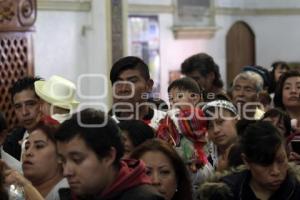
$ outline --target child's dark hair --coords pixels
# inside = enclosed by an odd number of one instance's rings
[[[181,78],[174,81],[168,86],[168,93],[173,89],[175,88],[179,90],[187,91],[198,94],[199,94],[200,96],[201,92],[200,88],[197,82],[191,78],[187,77],[183,77],[185,78]]]
[[[259,164],[265,166],[267,166],[273,163],[276,155],[277,151],[283,143],[283,138],[278,131],[270,122],[264,121],[259,121],[249,125],[246,129],[240,140],[240,144],[241,150],[246,156],[247,162]]]

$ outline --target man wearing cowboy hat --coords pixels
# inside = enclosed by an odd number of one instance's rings
[[[34,82],[35,90],[36,94],[43,100],[41,106],[42,113],[47,116],[51,116],[54,119],[61,123],[68,118],[73,110],[78,106],[79,102],[75,100],[76,88],[74,84],[70,81],[62,77],[56,75],[52,75],[48,80],[42,80]]]

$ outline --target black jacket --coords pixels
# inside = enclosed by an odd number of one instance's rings
[[[231,175],[227,176],[221,179],[224,182],[228,185],[232,192],[234,197],[234,199],[245,200],[251,199],[255,200],[257,199],[249,184],[251,176],[249,171],[247,170]],[[269,199],[270,200],[299,200],[300,198],[300,185],[295,175],[290,172],[288,172],[287,176],[283,183],[282,183],[280,187]]]
[[[4,151],[12,156],[18,160],[20,160],[21,152],[21,146],[19,143],[23,138],[26,131],[26,129],[24,128],[15,128],[12,133],[7,136],[3,145],[3,149]]]

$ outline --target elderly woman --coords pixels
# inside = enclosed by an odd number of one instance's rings
[[[151,177],[152,183],[165,198],[167,200],[192,200],[192,189],[190,180],[189,175],[184,163],[180,157],[177,153],[175,149],[167,143],[161,140],[157,139],[152,139],[154,140],[149,140],[139,146],[131,155],[132,158],[144,160],[147,170],[147,174]]]

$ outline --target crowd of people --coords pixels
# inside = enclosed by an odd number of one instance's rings
[[[23,77],[11,86],[10,90],[13,107],[19,123],[13,130],[8,131],[4,115],[0,113],[0,141],[1,145],[0,180],[0,199],[57,200],[203,200],[259,199],[264,200],[300,199],[300,128],[300,73],[290,68],[287,63],[281,61],[273,63],[271,72],[261,66],[243,66],[241,71],[232,81],[228,90],[224,88],[219,69],[212,56],[205,53],[199,53],[188,58],[182,62],[181,69],[183,77],[172,82],[168,87],[169,102],[164,101],[151,93],[154,83],[150,76],[148,65],[142,59],[132,56],[123,57],[113,64],[110,73],[113,103],[108,113],[94,108],[79,109],[80,102],[76,100],[76,85],[63,77],[55,75],[46,80],[38,77]]]

